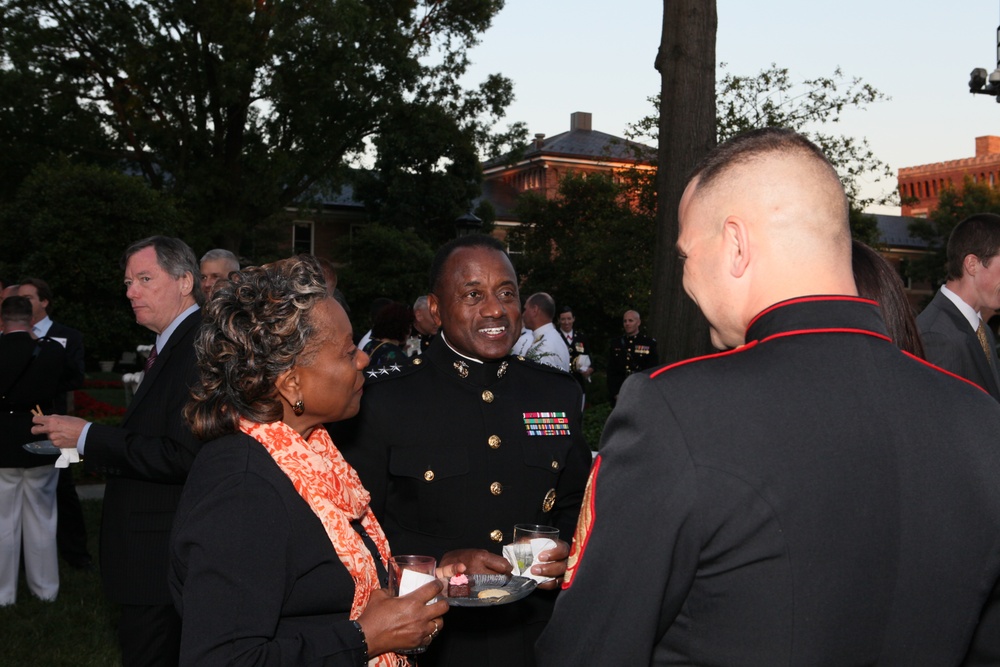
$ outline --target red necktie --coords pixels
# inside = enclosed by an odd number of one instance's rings
[[[144,372],[148,374],[154,363],[157,357],[157,350],[155,344],[154,344],[147,359],[146,360],[144,366]]]

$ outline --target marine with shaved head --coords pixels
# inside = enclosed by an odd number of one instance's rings
[[[631,375],[607,424],[591,475],[563,586],[553,618],[536,646],[540,665],[924,665],[997,664],[1000,659],[1000,451],[994,442],[1000,425],[998,405],[979,388],[901,352],[890,340],[876,303],[855,295],[846,197],[832,166],[811,142],[790,130],[768,129],[748,133],[719,146],[697,167],[680,202],[677,250],[684,259],[683,286],[708,319],[712,341],[722,352]]]

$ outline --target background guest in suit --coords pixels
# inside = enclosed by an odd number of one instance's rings
[[[11,296],[0,305],[0,317],[4,331],[0,339],[0,606],[15,603],[23,535],[26,582],[33,594],[44,600],[55,600],[59,589],[58,559],[56,545],[56,490],[58,470],[53,467],[55,456],[41,456],[24,451],[22,445],[37,439],[31,435],[32,411],[37,404],[44,411],[51,411],[54,399],[68,374],[63,346],[49,339],[35,339],[31,332],[31,304],[26,297]]]
[[[983,388],[1000,402],[1000,380],[995,338],[983,320],[981,313],[1000,309],[1000,249],[1000,216],[985,213],[971,216],[956,225],[949,238],[947,246],[947,281],[917,318],[928,361],[967,379]]]
[[[997,452],[1000,406],[979,389],[901,352],[889,339],[877,305],[857,297],[852,271],[848,202],[838,175],[814,143],[791,131],[772,128],[747,133],[717,147],[700,165],[680,200],[677,250],[684,259],[683,288],[706,316],[713,345],[724,352],[632,375],[608,421],[590,479],[563,591],[548,629],[538,642],[539,661],[544,667],[590,665],[921,665],[998,664],[1000,645],[1000,457]]]
[[[228,250],[219,248],[207,251],[200,261],[201,288],[206,300],[210,299],[218,283],[227,279],[230,273],[240,269],[239,259],[234,253]]]
[[[343,309],[329,295],[316,260],[302,255],[241,272],[210,301],[196,348],[201,381],[186,412],[196,435],[206,441],[192,469],[179,507],[172,545],[171,588],[184,623],[181,665],[273,664],[294,665],[366,665],[371,657],[378,666],[403,664],[391,651],[427,644],[442,628],[446,602],[426,603],[442,590],[440,582],[432,582],[405,597],[390,598],[384,589],[389,546],[368,502],[370,497],[321,424],[350,417],[358,411],[367,356],[354,345],[350,323]]]
[[[912,308],[906,296],[900,275],[879,253],[860,241],[852,240],[852,268],[859,296],[870,299],[878,303],[889,334],[899,348],[921,358],[925,358],[924,350]]]
[[[146,374],[125,414],[121,427],[92,424],[78,418],[61,416],[35,417],[34,434],[46,434],[60,447],[75,447],[85,456],[84,467],[104,474],[107,479],[102,518],[100,565],[107,598],[122,605],[119,639],[126,667],[133,665],[177,665],[180,639],[180,619],[174,609],[167,584],[169,532],[183,485],[199,444],[181,415],[197,377],[193,344],[201,318],[198,305],[202,298],[198,264],[191,249],[180,239],[155,236],[134,243],[124,252],[125,289],[138,323],[158,334],[151,354],[146,363]]]
[[[65,347],[69,371],[64,382],[59,387],[52,410],[54,414],[69,414],[71,406],[71,392],[82,387],[85,373],[83,333],[50,318],[53,294],[47,282],[41,279],[28,277],[22,280],[17,288],[18,295],[27,297],[32,303],[32,324],[34,335],[40,338],[47,336]],[[89,569],[92,565],[92,558],[87,546],[87,532],[79,497],[77,493],[71,466],[60,469],[57,490],[58,521],[57,540],[60,555],[71,566],[80,569]]]

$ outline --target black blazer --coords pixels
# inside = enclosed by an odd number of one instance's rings
[[[183,485],[199,446],[182,415],[182,410],[190,398],[190,388],[197,380],[193,341],[201,321],[201,312],[197,311],[188,316],[171,335],[153,367],[144,379],[129,406],[120,427],[93,424],[88,432],[84,453],[85,468],[107,477],[101,529],[101,568],[105,591],[110,600],[123,604],[147,605],[172,604],[167,584],[169,534]]]
[[[985,389],[995,399],[1000,401],[1000,383],[996,367],[1000,362],[993,353],[994,367],[990,366],[977,337],[969,322],[950,299],[939,291],[916,319],[924,345],[927,360],[940,367],[967,379]],[[993,351],[997,343],[987,326],[987,335]]]
[[[51,465],[57,457],[32,454],[24,450],[22,444],[43,439],[31,433],[32,420],[31,409],[39,405],[46,414],[51,413],[54,399],[68,371],[65,351],[59,343],[43,339],[37,341],[27,332],[15,332],[0,336],[0,468],[18,468]]]
[[[242,433],[206,443],[192,468],[177,513],[171,545],[170,590],[183,622],[180,665],[293,665],[358,666],[363,653],[361,637],[349,619],[354,593],[354,581],[339,559],[320,521],[261,443]]]

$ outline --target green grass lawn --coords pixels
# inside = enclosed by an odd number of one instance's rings
[[[114,607],[104,600],[97,569],[85,572],[71,568],[60,560],[60,591],[56,602],[41,602],[29,592],[22,573],[19,584],[17,604],[0,608],[0,634],[3,638],[0,659],[1,665],[43,667],[101,667],[119,665],[120,660],[115,631]],[[82,502],[88,529],[89,549],[92,554],[98,554],[97,539],[102,501],[91,500]]]

